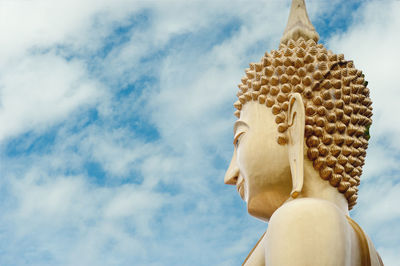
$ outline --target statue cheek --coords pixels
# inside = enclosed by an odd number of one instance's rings
[[[251,141],[243,141],[237,150],[237,164],[239,168],[241,173],[245,178],[251,176],[253,171],[258,168],[257,167],[257,158],[256,158],[254,149],[252,149]]]

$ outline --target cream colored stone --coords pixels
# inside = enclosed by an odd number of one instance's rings
[[[308,15],[306,11],[305,4],[304,0],[293,0],[292,3],[289,17],[281,42],[286,44],[290,40],[298,40],[301,36],[306,41],[310,39],[314,40],[316,43],[319,39],[319,36],[314,27],[310,21]]]
[[[249,214],[269,223],[268,229],[246,259],[243,265],[383,265],[371,241],[362,230],[349,216],[349,210],[356,204],[358,189],[369,137],[364,133],[371,123],[372,109],[368,89],[362,73],[354,68],[352,61],[345,61],[343,55],[336,55],[317,42],[319,38],[306,13],[304,0],[293,0],[287,27],[278,50],[266,53],[260,63],[252,63],[240,85],[239,100],[235,103],[237,120],[234,126],[234,155],[225,176],[225,183],[235,185],[241,198],[246,201]]]

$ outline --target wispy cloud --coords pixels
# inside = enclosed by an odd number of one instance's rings
[[[235,265],[240,263],[267,226],[247,215],[245,206],[232,188],[223,185],[224,171],[232,151],[233,103],[236,91],[235,87],[248,63],[259,60],[265,51],[276,48],[287,19],[290,1],[263,1],[255,2],[229,1],[84,1],[1,1],[0,6],[0,57],[0,182],[2,215],[0,219],[0,265]],[[326,1],[309,1],[310,15],[318,27],[334,27],[327,18],[336,15],[335,20],[342,23],[339,30],[332,28],[320,33],[330,49],[354,59],[358,67],[364,70],[370,83],[375,112],[372,139],[360,193],[360,201],[353,213],[374,241],[387,265],[395,265],[395,247],[399,242],[382,225],[389,225],[397,231],[400,218],[395,205],[398,200],[398,126],[396,114],[395,64],[398,60],[399,39],[396,33],[400,22],[396,15],[400,10],[398,1],[380,1],[358,2],[349,11],[330,8]],[[335,0],[331,5],[338,7],[344,2]],[[380,8],[384,3],[391,8]]]

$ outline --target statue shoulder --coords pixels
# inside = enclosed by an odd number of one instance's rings
[[[351,232],[345,214],[333,204],[324,200],[308,198],[294,200],[283,205],[272,215],[268,225],[265,249],[268,265],[350,265],[350,259],[348,255],[351,248]]]
[[[334,204],[326,200],[314,198],[300,198],[286,203],[276,210],[272,216],[270,220],[270,224],[277,220],[284,219],[290,222],[292,221],[298,223],[298,218],[302,217],[302,219],[322,219],[325,217],[329,217],[333,219],[338,221],[340,220],[346,223],[346,217],[344,213]]]

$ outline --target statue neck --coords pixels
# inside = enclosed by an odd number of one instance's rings
[[[339,193],[337,189],[329,184],[329,181],[324,180],[320,177],[318,172],[314,169],[311,161],[305,158],[304,163],[304,182],[302,191],[299,197],[310,198],[317,198],[325,200],[330,202],[336,205],[345,215],[349,215],[348,207],[348,203],[343,193]]]

